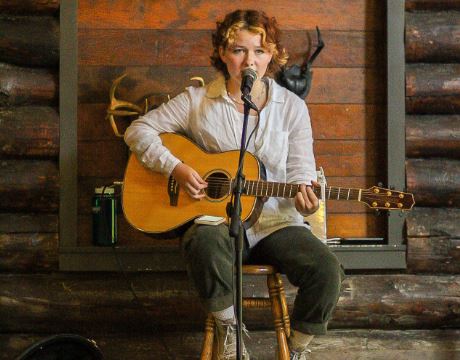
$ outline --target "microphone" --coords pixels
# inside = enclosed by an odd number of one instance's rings
[[[245,97],[250,94],[254,81],[257,80],[257,72],[251,68],[245,68],[242,72],[242,76],[241,89],[242,97]]]

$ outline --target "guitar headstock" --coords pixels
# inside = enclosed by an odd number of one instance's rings
[[[370,208],[374,209],[397,210],[411,210],[415,203],[413,194],[404,192],[397,191],[389,189],[374,186],[368,189],[362,190],[360,201],[366,203]]]

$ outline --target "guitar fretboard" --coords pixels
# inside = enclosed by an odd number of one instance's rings
[[[248,180],[243,183],[244,192],[246,195],[262,197],[274,197],[293,198],[299,191],[300,184],[290,184],[274,182]],[[325,198],[328,200],[360,200],[362,189],[335,187],[325,187]],[[314,193],[319,197],[321,197],[321,187],[314,187]]]

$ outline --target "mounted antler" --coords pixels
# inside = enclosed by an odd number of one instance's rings
[[[316,26],[318,42],[316,49],[312,56],[308,59],[300,66],[296,64],[289,67],[284,68],[276,74],[276,81],[282,86],[290,90],[302,98],[305,99],[309,92],[311,87],[312,75],[311,66],[316,57],[317,57],[325,45],[321,37],[320,29]]]
[[[120,134],[117,127],[114,116],[127,116],[140,115],[146,112],[139,106],[133,103],[122,100],[118,100],[115,96],[115,92],[117,87],[121,81],[128,74],[124,74],[119,77],[113,81],[110,91],[110,104],[107,110],[107,117],[110,121],[113,130],[116,136],[123,137],[123,134]]]

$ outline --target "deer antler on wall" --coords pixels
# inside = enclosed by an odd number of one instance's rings
[[[145,97],[143,101],[143,107],[131,102],[120,100],[115,97],[115,92],[121,80],[128,75],[124,74],[113,81],[110,91],[110,104],[106,112],[107,114],[106,118],[110,121],[111,126],[114,132],[117,137],[122,137],[125,135],[119,132],[115,117],[126,117],[139,116],[143,115],[151,109],[157,106],[165,101],[170,99],[169,95],[153,95]]]

